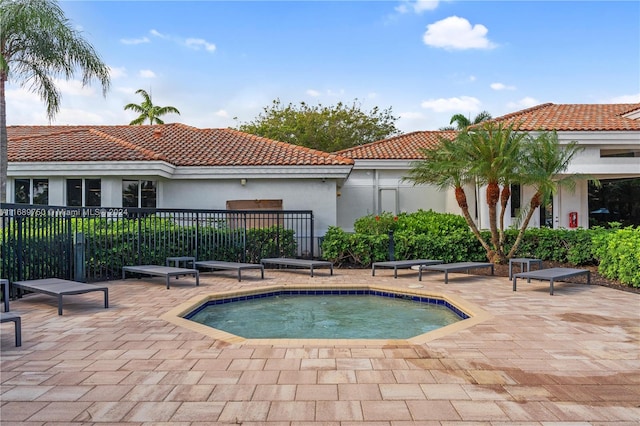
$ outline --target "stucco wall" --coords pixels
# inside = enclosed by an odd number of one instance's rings
[[[164,181],[160,184],[162,195],[159,207],[170,208],[219,209],[226,209],[226,201],[231,200],[282,199],[284,210],[313,210],[315,225],[314,233],[316,237],[324,235],[329,226],[336,225],[336,185],[334,180],[308,179],[248,179],[244,186],[240,184],[240,179],[229,179],[225,180],[182,180]]]

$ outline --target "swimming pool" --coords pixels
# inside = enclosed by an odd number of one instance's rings
[[[283,290],[206,302],[184,317],[189,320],[247,338],[264,339],[280,339],[284,338],[307,339],[405,339],[469,318],[464,312],[442,299],[405,295],[392,292],[369,290]]]
[[[312,284],[285,284],[226,291],[196,296],[161,315],[161,318],[185,329],[203,334],[213,339],[235,344],[293,346],[316,344],[329,344],[340,346],[357,344],[376,345],[420,344],[466,329],[486,320],[492,316],[477,306],[457,296],[418,288],[399,288],[382,285],[340,284],[319,287]],[[388,293],[390,297],[432,299],[435,304],[448,305],[462,318],[466,315],[466,319],[440,328],[403,339],[386,338],[380,339],[352,338],[249,338],[220,329],[204,325],[186,318],[208,304],[226,304],[249,299],[272,297],[283,292],[292,293],[309,292],[327,292],[337,294],[345,291],[354,293],[371,292]]]

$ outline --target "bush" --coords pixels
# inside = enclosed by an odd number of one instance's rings
[[[611,232],[598,232],[593,235],[593,239],[594,251],[600,260],[599,271],[605,277],[618,280],[622,283],[636,287],[640,287],[640,227],[628,227],[623,229],[618,229]]]
[[[395,260],[423,258],[441,259],[446,262],[474,260],[482,260],[485,256],[482,247],[469,230],[465,220],[461,216],[420,210],[414,213],[395,216],[390,213],[382,213],[378,215],[369,215],[359,218],[354,224],[355,233],[349,234],[336,227],[331,227],[323,239],[322,250],[324,258],[340,265],[345,263],[367,268],[372,262],[388,260],[389,256],[389,232],[393,230],[394,249]]]
[[[389,231],[393,231],[394,247],[394,258],[398,260],[423,258],[440,259],[446,262],[473,261],[486,261],[486,253],[461,216],[422,210],[411,214],[401,214],[397,216],[386,213],[365,216],[357,220],[354,227],[357,232],[350,234],[336,227],[331,227],[324,238],[322,248],[324,257],[338,265],[351,264],[360,267],[368,267],[372,262],[387,260],[389,248]],[[599,271],[603,276],[640,288],[640,228],[610,229],[596,228],[571,230],[566,229],[528,228],[514,257],[527,257],[579,266],[590,265],[599,265]],[[511,229],[506,231],[506,248],[510,249],[517,236],[517,230]],[[489,231],[481,231],[487,239]]]

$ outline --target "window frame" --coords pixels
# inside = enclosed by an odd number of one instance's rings
[[[15,204],[38,205],[49,205],[49,178],[15,178],[13,181],[14,185],[13,190],[13,200]],[[26,201],[18,200],[16,196],[18,188],[18,182],[22,182],[21,187],[26,182],[27,190],[25,196],[27,197]],[[46,203],[40,203],[35,201],[40,201],[41,197],[45,198]],[[45,183],[44,187],[39,185]],[[44,188],[43,190],[39,190],[39,188]]]
[[[65,182],[65,205],[68,207],[102,207],[102,190],[102,179],[98,178],[67,178]],[[70,203],[70,196],[71,192],[80,192],[75,195],[74,199],[80,198],[80,205]],[[72,191],[70,191],[70,185],[75,183]],[[78,188],[77,184],[79,180],[80,185]]]
[[[152,180],[130,179],[122,179],[122,206],[132,208],[157,208],[158,181]],[[125,192],[125,183],[127,183],[127,187],[132,184],[135,184],[136,191],[137,193],[132,197],[135,201],[135,205],[129,205],[133,203],[125,203],[125,196],[132,193],[128,192]],[[149,183],[153,191],[153,198],[142,196],[148,189]],[[153,199],[153,205],[147,205],[149,199]]]

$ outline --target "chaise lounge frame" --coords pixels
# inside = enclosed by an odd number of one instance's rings
[[[83,294],[91,292],[100,291],[104,293],[104,307],[108,309],[108,288],[101,286],[56,278],[48,278],[44,279],[21,281],[17,281],[10,284],[19,289],[51,296],[57,297],[58,303],[58,315],[62,315],[63,311],[63,296]]]
[[[261,273],[261,279],[264,279],[264,265],[260,264],[246,263],[235,262],[219,261],[195,261],[195,267],[198,267],[213,270],[237,270],[237,276],[239,283],[241,280],[241,271],[249,269],[260,269]]]
[[[398,269],[408,269],[415,266],[441,264],[444,262],[441,260],[419,259],[415,259],[411,260],[387,261],[376,262],[372,263],[372,276],[375,276],[375,272],[376,268],[394,268],[394,278],[397,278],[397,273]]]
[[[422,270],[428,270],[439,271],[444,272],[445,276],[445,284],[448,284],[448,272],[455,272],[464,271],[468,274],[470,270],[474,269],[491,268],[491,275],[494,275],[494,263],[474,262],[456,262],[458,263],[452,263],[421,266],[419,266],[419,281],[422,281]]]
[[[261,260],[262,265],[290,266],[301,268],[306,268],[310,269],[310,276],[313,277],[314,275],[314,268],[323,267],[330,267],[330,275],[333,275],[333,263],[329,261],[311,260],[304,259],[286,258],[266,258]]]
[[[170,278],[182,276],[193,275],[196,281],[196,286],[199,286],[199,272],[197,269],[193,269],[155,265],[138,265],[136,266],[123,266],[122,273],[122,280],[126,279],[126,273],[128,272],[134,274],[144,275],[165,277],[166,281],[166,288],[170,289]]]
[[[549,281],[550,285],[550,295],[554,295],[554,281],[563,280],[569,278],[583,275],[587,275],[587,284],[590,285],[590,271],[586,269],[566,268],[562,268],[558,267],[518,273],[513,275],[513,291],[516,291],[516,284],[517,278],[526,278],[529,284],[532,279],[544,281]]]
[[[15,332],[15,346],[17,347],[21,346],[22,342],[21,335],[21,317],[15,313],[7,312],[0,312],[0,323],[10,322],[14,322]]]

